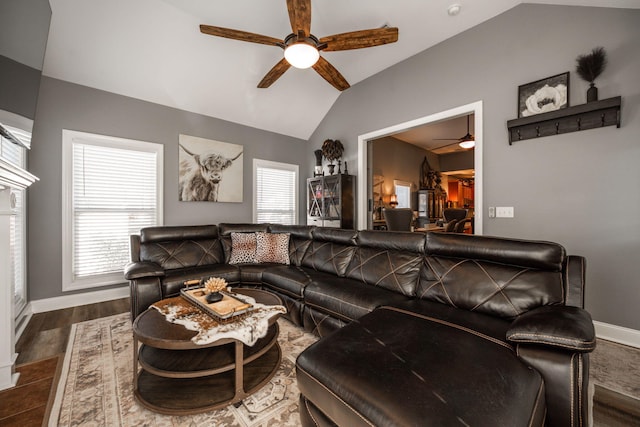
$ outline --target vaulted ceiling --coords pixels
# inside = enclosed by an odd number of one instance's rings
[[[282,48],[203,35],[198,25],[205,24],[247,31],[281,39],[291,32],[285,0],[51,0],[52,18],[43,71],[46,76],[303,139],[309,138],[341,93],[326,82],[311,69],[302,70],[291,68],[268,89],[258,89],[257,84],[282,56]],[[311,32],[318,37],[387,25],[399,28],[399,42],[371,48],[338,52],[322,52],[322,56],[337,68],[352,86],[372,75],[453,36],[485,21],[519,4],[521,0],[352,0],[344,1],[312,0],[312,17]],[[596,6],[637,7],[637,0],[533,0],[538,3]],[[461,5],[460,14],[449,17],[448,8],[455,3]]]

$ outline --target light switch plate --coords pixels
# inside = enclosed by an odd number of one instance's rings
[[[495,209],[495,207],[489,207],[488,210],[488,214],[489,218],[495,218],[496,214]]]
[[[501,218],[513,218],[514,216],[514,208],[512,207],[496,207],[496,217]]]

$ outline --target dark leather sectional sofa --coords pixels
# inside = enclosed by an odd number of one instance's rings
[[[588,424],[588,353],[595,348],[595,333],[590,315],[584,309],[585,260],[579,256],[568,256],[562,246],[553,243],[447,233],[414,233],[352,230],[259,224],[223,224],[202,226],[152,227],[131,238],[132,262],[126,267],[125,276],[131,283],[131,311],[133,319],[155,301],[178,293],[185,280],[222,276],[232,285],[264,288],[277,294],[287,307],[290,321],[323,338],[300,354],[297,364],[301,419],[303,426],[537,426],[580,426]],[[231,234],[257,232],[289,233],[289,264],[230,264]]]

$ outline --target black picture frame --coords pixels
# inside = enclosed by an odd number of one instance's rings
[[[546,112],[562,109],[569,107],[569,72],[566,72],[518,86],[518,118],[530,116]]]

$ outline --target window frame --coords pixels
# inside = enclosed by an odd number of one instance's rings
[[[163,225],[164,164],[164,145],[156,143],[89,133],[63,129],[62,134],[63,145],[62,154],[62,291],[64,292],[126,283],[121,272],[95,275],[83,278],[75,278],[73,270],[74,237],[73,186],[73,147],[75,143],[136,151],[152,152],[156,154],[156,213],[157,225]]]
[[[257,184],[258,168],[266,168],[283,170],[292,172],[295,174],[294,181],[294,200],[293,215],[294,221],[293,225],[299,224],[299,208],[300,204],[299,189],[299,166],[300,165],[254,158],[253,161],[253,193],[252,222],[257,224],[258,212],[258,195],[257,193],[258,189]]]
[[[398,195],[398,187],[403,187],[408,188],[408,197],[407,202],[408,202],[407,206],[404,206],[404,203],[400,203],[400,199],[398,196],[398,201],[399,203],[397,207],[402,208],[411,208],[411,195],[412,191],[411,190],[413,186],[411,182],[399,180],[394,180],[394,195],[395,193],[397,197]]]

